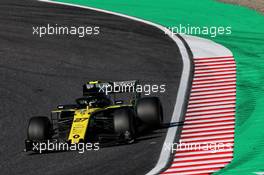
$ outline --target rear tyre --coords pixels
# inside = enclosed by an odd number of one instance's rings
[[[131,143],[134,141],[135,133],[134,119],[134,115],[133,111],[129,108],[119,108],[121,109],[116,109],[113,114],[114,118],[113,116],[114,127],[115,133],[120,135],[127,143]]]
[[[51,138],[51,124],[49,119],[47,118],[49,117],[32,117],[29,122],[27,135],[29,140],[34,141],[43,141],[48,139]]]
[[[158,97],[147,97],[146,98],[142,98],[138,100],[136,110],[138,117],[143,124],[144,125],[149,128],[157,128],[161,126],[163,122],[163,111],[161,103]]]

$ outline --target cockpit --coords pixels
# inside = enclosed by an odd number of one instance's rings
[[[96,108],[100,108],[112,105],[112,102],[110,98],[105,95],[96,95],[92,96],[88,96],[76,99],[76,101],[77,105],[78,105],[82,108],[86,108],[87,106],[89,107]]]

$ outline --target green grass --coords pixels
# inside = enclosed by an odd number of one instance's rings
[[[252,10],[242,7],[220,3],[212,0],[120,0],[59,0],[59,1],[89,6],[121,13],[147,20],[160,24],[167,27],[172,26],[184,25],[203,26],[232,26],[232,34],[213,38],[209,36],[201,36],[212,40],[225,46],[231,50],[235,56],[237,67],[237,99],[236,118],[235,139],[234,160],[225,168],[214,174],[224,174],[229,175],[243,174],[247,175],[253,172],[264,171],[264,16]]]

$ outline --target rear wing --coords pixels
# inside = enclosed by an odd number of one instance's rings
[[[100,93],[108,95],[110,94],[117,93],[135,93],[139,95],[140,95],[137,91],[136,89],[139,82],[138,80],[132,80],[128,81],[123,81],[109,82],[91,81],[83,85],[83,94],[84,96],[96,94],[100,94]]]

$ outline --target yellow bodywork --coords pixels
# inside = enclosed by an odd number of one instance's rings
[[[80,141],[80,140],[84,140],[91,116],[94,112],[106,109],[115,108],[121,107],[123,105],[115,105],[105,108],[89,108],[88,105],[86,109],[75,110],[74,118],[73,121],[68,139],[72,144],[81,142]],[[127,105],[125,106],[129,106],[131,105]]]
[[[80,140],[84,140],[90,119],[92,113],[100,109],[98,108],[88,108],[87,106],[87,109],[76,110],[75,113],[73,121],[70,132],[68,139],[72,144],[81,142],[80,141]]]
[[[70,109],[66,111],[74,111],[74,116],[73,121],[71,127],[70,133],[68,137],[68,141],[73,144],[78,143],[82,140],[84,140],[86,135],[86,133],[90,120],[90,118],[94,112],[101,111],[106,109],[117,108],[124,106],[132,106],[130,105],[114,105],[104,108],[94,108],[87,106],[86,108],[82,109]],[[52,113],[59,113],[64,110],[53,110]]]

